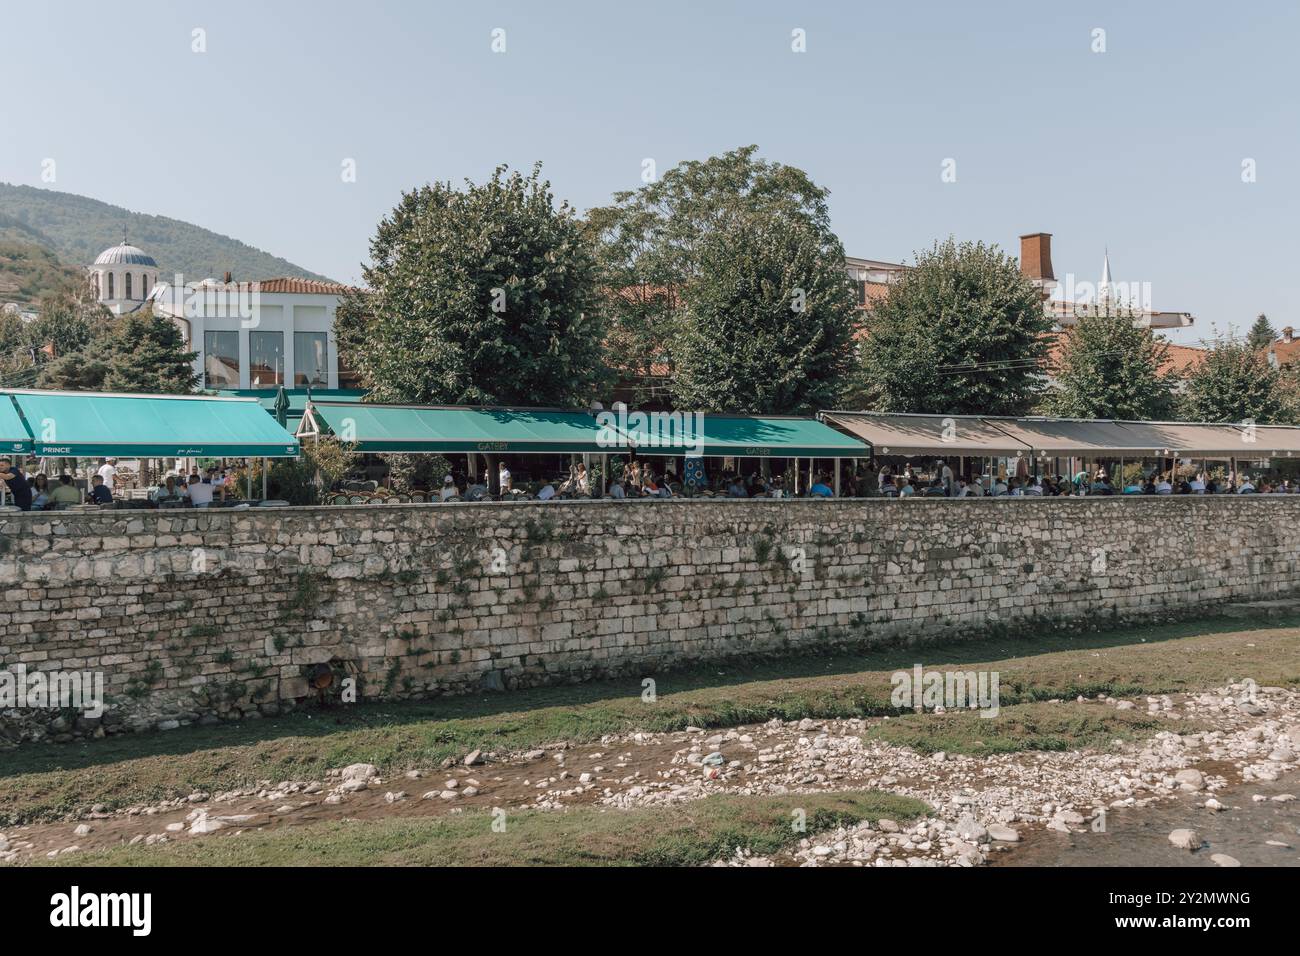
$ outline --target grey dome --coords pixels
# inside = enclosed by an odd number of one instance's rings
[[[124,240],[121,244],[104,250],[95,260],[95,265],[111,265],[118,264],[146,266],[156,268],[158,264],[152,257],[137,247],[127,244]]]

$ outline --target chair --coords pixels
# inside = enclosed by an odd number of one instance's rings
[[[353,494],[347,497],[347,504],[361,504],[367,499],[359,494]]]

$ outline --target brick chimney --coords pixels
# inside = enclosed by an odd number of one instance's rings
[[[1032,233],[1020,236],[1021,245],[1020,266],[1021,274],[1038,286],[1042,300],[1047,300],[1056,284],[1051,261],[1050,248],[1051,233]]]
[[[1294,331],[1293,327],[1287,326],[1281,330],[1282,341],[1289,343],[1293,342],[1294,335]]]
[[[1020,236],[1021,247],[1020,262],[1020,272],[1026,277],[1041,283],[1042,280],[1049,280],[1054,284],[1055,278],[1051,261],[1051,233],[1033,233]]]
[[[232,282],[232,271],[224,271],[224,283],[228,285]]]

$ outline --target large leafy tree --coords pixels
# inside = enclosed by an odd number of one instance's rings
[[[106,362],[86,352],[74,352],[59,357],[41,365],[39,370],[38,387],[45,389],[72,391],[96,391],[104,389],[109,370]]]
[[[686,289],[715,267],[718,256],[717,236],[729,235],[738,241],[766,234],[760,223],[781,223],[810,237],[807,248],[817,250],[817,274],[828,274],[832,262],[847,290],[843,248],[830,229],[826,190],[816,185],[801,169],[757,158],[757,146],[750,145],[699,161],[683,162],[636,190],[615,193],[611,205],[590,210],[585,221],[597,245],[609,332],[606,342],[608,364],[638,377],[662,366],[671,374],[678,360],[676,345],[679,341],[698,341],[685,336]],[[750,261],[757,261],[766,251],[756,248]],[[701,316],[697,310],[693,325],[698,329]],[[736,248],[737,257],[749,254]]]
[[[677,368],[672,390],[678,407],[704,411],[734,410],[761,413],[807,413],[833,405],[841,395],[853,362],[854,301],[846,277],[837,240],[802,223],[760,213],[752,217],[731,219],[712,231],[697,251],[698,273],[686,282],[680,335],[675,346]]]
[[[1277,334],[1271,325],[1266,315],[1261,313],[1254,322],[1248,334],[1247,340],[1251,348],[1264,349],[1271,345],[1277,339]]]
[[[142,393],[185,394],[193,391],[198,381],[193,365],[197,353],[186,350],[182,331],[171,319],[143,310],[116,320],[112,334],[105,342],[104,363],[107,367],[103,387],[109,391]]]
[[[456,190],[448,183],[431,184],[404,194],[396,208],[381,221],[370,246],[371,263],[363,272],[369,291],[353,293],[342,301],[335,322],[343,357],[359,372],[376,401],[485,404],[584,405],[594,397],[603,375],[595,260],[577,217],[566,202],[556,206],[538,165],[528,177],[499,167],[488,182]]]
[[[1044,405],[1048,413],[1058,416],[1089,419],[1166,420],[1173,416],[1173,395],[1180,379],[1169,368],[1168,344],[1155,336],[1149,327],[1134,324],[1133,315],[1107,310],[1080,314],[1075,325],[1062,333],[1063,348],[1054,370],[1055,386],[1045,397]]]
[[[70,287],[42,296],[35,321],[26,321],[16,312],[0,312],[0,383],[12,386],[33,386],[44,377],[44,368],[52,360],[86,351],[95,352],[99,343],[110,335],[113,327],[111,314],[94,299],[87,284],[85,288]]]
[[[1253,422],[1259,424],[1291,423],[1294,419],[1286,388],[1289,383],[1280,371],[1269,363],[1265,354],[1250,341],[1235,342],[1219,338],[1189,376],[1182,404],[1183,415],[1187,420],[1213,422]]]
[[[1017,262],[994,246],[948,239],[917,255],[914,265],[874,307],[864,347],[860,387],[863,402],[883,411],[947,414],[1020,414],[1029,409],[1042,385],[1040,366],[1048,349],[1046,335],[1053,325],[1042,307],[1040,291],[1020,273]]]

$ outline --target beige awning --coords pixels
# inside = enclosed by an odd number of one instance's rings
[[[1028,447],[981,418],[972,416],[904,415],[845,412],[824,412],[821,417],[824,421],[871,444],[874,455],[886,456],[893,455],[908,457],[927,455],[1012,456],[1028,454]]]
[[[1012,438],[1032,450],[1033,455],[1063,456],[1103,454],[1131,450],[1136,453],[1143,449],[1135,437],[1130,435],[1115,423],[1107,421],[1092,421],[1021,418],[1017,419],[988,419],[989,424],[1003,430]]]
[[[1300,428],[1293,426],[1249,426],[1223,426],[1243,435],[1246,439],[1236,446],[1232,454],[1241,458],[1277,458],[1300,457]],[[1253,434],[1253,440],[1249,437]]]
[[[1268,452],[1261,451],[1258,445],[1252,445],[1243,440],[1246,432],[1233,425],[1125,421],[1116,423],[1131,437],[1130,442],[1140,446],[1144,454],[1154,456],[1183,456],[1236,457],[1270,456]]]

